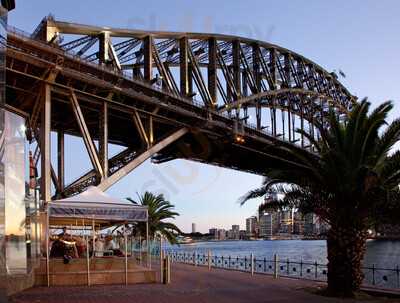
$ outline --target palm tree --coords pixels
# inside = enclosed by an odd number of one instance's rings
[[[161,233],[172,245],[177,243],[176,236],[182,233],[180,229],[174,224],[170,222],[166,222],[163,220],[173,219],[180,214],[174,211],[174,205],[172,204],[164,198],[163,194],[155,195],[152,193],[147,191],[142,195],[138,197],[138,201],[136,201],[131,198],[126,198],[131,202],[137,205],[148,206],[148,212],[149,236],[154,239],[156,232]],[[136,227],[136,231],[143,235],[146,231],[146,227],[145,223],[139,223]]]
[[[367,231],[371,226],[387,217],[392,209],[399,209],[400,152],[389,153],[400,137],[400,119],[395,120],[390,124],[386,123],[387,115],[393,107],[392,102],[385,102],[369,114],[370,104],[365,98],[349,113],[345,122],[341,122],[335,113],[330,112],[327,128],[318,123],[315,124],[320,134],[319,141],[304,131],[298,130],[300,134],[308,139],[315,149],[316,153],[306,152],[298,147],[279,146],[275,147],[274,154],[279,156],[275,163],[265,169],[266,177],[261,188],[249,192],[240,199],[242,203],[250,199],[274,193],[284,194],[284,198],[276,198],[267,205],[260,205],[260,212],[269,207],[295,207],[304,213],[313,212],[331,226],[327,236],[328,274],[328,290],[332,295],[353,296],[359,289],[363,280],[362,263],[366,246]]]

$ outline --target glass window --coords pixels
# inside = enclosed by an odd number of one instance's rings
[[[0,4],[0,74],[0,300],[5,297],[5,292],[6,288],[5,281],[6,281],[5,276],[6,272],[5,267],[5,220],[4,177],[4,161],[3,157],[4,153],[4,113],[3,106],[5,102],[5,87],[4,83],[5,75],[5,46],[4,42],[6,41],[7,12]]]
[[[26,210],[25,187],[26,162],[25,141],[25,119],[13,113],[5,111],[4,139],[5,143],[4,156],[4,169],[5,177],[4,181],[5,187],[5,224],[6,246],[6,266],[8,274],[19,273],[26,273],[27,269],[26,229]]]

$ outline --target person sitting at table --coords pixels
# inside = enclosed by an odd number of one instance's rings
[[[78,258],[79,256],[76,245],[76,243],[72,237],[71,236],[67,238],[65,237],[61,237],[55,240],[51,246],[50,253],[50,257],[53,258],[57,258],[61,257],[64,258],[64,262],[65,264],[69,263],[69,260],[73,258]]]
[[[104,241],[100,238],[96,238],[95,241],[95,256],[102,257],[104,255],[105,245]]]
[[[50,258],[56,258],[63,257],[65,253],[65,246],[63,242],[58,239],[54,241],[53,242],[50,249]]]
[[[115,256],[124,256],[124,255],[117,245],[115,241],[114,241],[112,236],[110,235],[106,237],[105,248],[105,250],[111,250]]]
[[[65,226],[64,228],[63,226],[62,231],[59,235],[58,233],[58,238],[60,239],[65,237],[70,236],[67,232],[67,228]]]
[[[75,243],[76,248],[78,257],[82,257],[86,256],[86,244],[85,240],[81,237],[77,236],[78,237],[74,237]]]

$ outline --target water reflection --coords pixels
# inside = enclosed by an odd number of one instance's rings
[[[211,250],[213,254],[226,256],[239,257],[250,256],[251,252],[257,257],[262,257],[272,258],[273,254],[278,254],[281,259],[290,259],[290,261],[309,261],[313,262],[317,261],[320,265],[327,263],[326,245],[326,241],[322,240],[311,241],[299,240],[276,240],[274,241],[233,241],[205,242],[176,246],[168,246],[165,248],[180,251],[185,251],[193,253],[195,251],[201,254],[207,254],[207,250]],[[367,250],[364,261],[365,266],[371,266],[392,268],[400,264],[400,241],[369,240],[367,243]]]

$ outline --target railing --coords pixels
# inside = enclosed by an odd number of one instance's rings
[[[194,253],[170,251],[166,251],[166,254],[170,256],[172,262],[176,262],[200,266],[207,266],[217,268],[247,272],[254,274],[263,274],[295,278],[312,280],[317,281],[327,281],[328,270],[327,265],[316,262],[302,261],[292,261],[288,259],[284,259],[280,260],[278,256],[274,254],[274,258],[264,258],[249,256],[241,257],[237,257],[198,253]],[[400,268],[398,265],[393,268],[383,268],[374,265],[362,268],[365,275],[363,285],[370,287],[393,289],[400,289]]]

